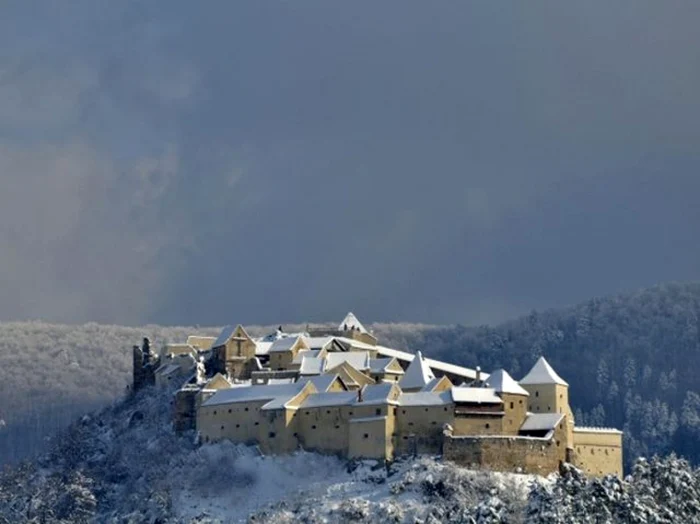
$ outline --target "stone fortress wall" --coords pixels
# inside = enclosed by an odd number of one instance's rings
[[[188,382],[175,394],[174,423],[176,431],[196,430],[203,443],[226,440],[258,446],[263,453],[288,453],[300,448],[354,458],[389,460],[408,455],[432,454],[468,467],[539,474],[556,472],[563,462],[571,462],[589,475],[622,475],[622,433],[610,428],[576,428],[568,396],[568,385],[542,357],[520,381],[513,380],[503,369],[489,375],[473,370],[384,347],[350,314],[338,329],[288,335],[280,332],[262,339],[252,339],[242,326],[225,328],[216,340],[200,337],[177,346],[169,356],[167,348],[156,361],[149,349],[134,352],[134,388],[167,383],[174,378]],[[193,362],[189,373],[186,363]]]

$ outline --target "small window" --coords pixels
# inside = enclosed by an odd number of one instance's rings
[[[236,428],[240,428],[240,424],[236,424]]]
[[[412,422],[408,422],[409,427],[410,426],[412,426],[415,424]]]
[[[228,413],[231,414],[232,412],[232,410],[230,409],[228,409]]]
[[[547,411],[551,411],[551,406],[548,406],[547,409]]]
[[[406,410],[402,410],[402,414],[406,415],[404,414],[406,414]]]
[[[429,410],[429,408],[425,408],[425,412],[428,412]]]
[[[448,410],[447,406],[446,408],[445,406],[444,411],[447,412]]]
[[[431,423],[432,425],[436,425],[438,423],[436,421],[432,421]]]
[[[246,406],[244,409],[245,412],[248,412],[249,410],[248,406],[247,408]]]
[[[486,423],[485,426],[486,429],[489,429],[490,428],[490,424],[488,423]]]
[[[255,422],[254,425],[257,426],[259,425],[259,422]]]
[[[220,429],[223,431],[225,428],[223,424]]]
[[[375,413],[376,416],[380,416],[381,414],[381,408],[376,408]]]
[[[335,425],[335,429],[340,429],[340,426],[339,425]]]
[[[539,397],[539,392],[537,391],[535,391],[535,396],[538,397]]]
[[[510,409],[514,409],[514,402],[510,402]]]
[[[594,450],[595,449],[591,448],[591,455],[594,455]]]
[[[365,433],[363,437],[364,439],[368,439],[369,438],[369,434]]]
[[[329,414],[332,412],[329,410],[327,410],[326,413]]]
[[[353,416],[354,412],[353,414],[353,411],[349,411],[349,416]]]
[[[523,403],[522,398],[520,401],[519,399],[519,404],[522,405]]]
[[[295,431],[293,434],[294,437],[297,437],[298,435],[297,431],[296,433]]]
[[[217,413],[217,412],[215,409],[213,412],[213,415],[216,415]]]
[[[276,437],[276,433],[274,432],[269,432],[268,437],[270,438],[274,438]]]

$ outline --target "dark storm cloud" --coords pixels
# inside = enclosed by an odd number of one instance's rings
[[[700,8],[694,2],[487,5],[474,3],[290,3],[88,2],[31,4],[17,2],[7,7],[0,25],[0,218],[5,226],[0,231],[0,318],[42,318],[67,321],[198,323],[301,321],[338,318],[350,307],[365,319],[472,323],[499,320],[530,309],[569,303],[594,295],[666,280],[699,278],[700,249],[695,240],[700,217],[695,204],[700,186],[700,36]]]

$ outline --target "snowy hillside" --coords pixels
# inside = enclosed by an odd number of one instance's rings
[[[520,475],[473,472],[427,457],[400,461],[388,467],[371,462],[351,462],[301,451],[285,457],[261,457],[255,449],[225,443],[196,447],[191,436],[177,437],[170,428],[170,402],[173,392],[144,390],[139,395],[83,418],[53,443],[53,451],[33,465],[25,464],[0,475],[0,523],[44,522],[185,523],[272,522],[380,522],[411,523],[463,522],[496,523],[632,522],[647,523],[700,522],[700,474],[676,458],[638,463],[628,483],[616,479],[588,480],[575,470],[545,479]]]

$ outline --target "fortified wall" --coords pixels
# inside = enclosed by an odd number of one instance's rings
[[[257,446],[265,454],[281,454],[303,449],[347,457],[392,460],[400,456],[431,454],[467,467],[547,475],[568,461],[593,476],[622,475],[622,432],[613,429],[576,427],[569,401],[569,387],[542,356],[525,377],[516,382],[504,369],[488,374],[475,370],[382,346],[351,313],[337,328],[299,333],[285,333],[281,328],[266,337],[252,338],[242,326],[224,328],[218,338],[190,337],[187,343],[165,347],[156,359],[147,347],[134,349],[134,388],[185,382],[174,398],[174,427],[179,432],[195,430],[203,444],[224,440]]]

